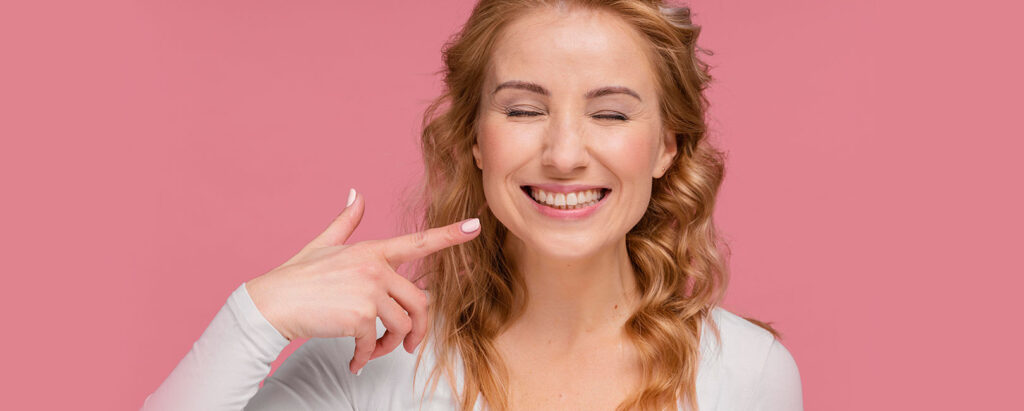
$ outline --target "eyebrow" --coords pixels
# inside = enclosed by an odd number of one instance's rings
[[[492,93],[492,95],[505,88],[518,89],[524,90],[546,96],[550,96],[550,92],[538,84],[527,82],[526,81],[507,81],[498,85]],[[633,97],[642,102],[639,94],[629,88],[621,86],[607,86],[588,91],[583,97],[590,99],[612,94],[625,94]]]

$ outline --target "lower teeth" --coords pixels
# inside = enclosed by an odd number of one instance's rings
[[[584,204],[578,204],[574,206],[567,206],[569,205],[564,206],[552,205],[547,203],[539,202],[538,203],[546,206],[552,208],[563,210],[569,210],[573,209],[584,208],[592,206],[599,202],[600,200],[592,201],[588,203]]]
[[[568,210],[581,208],[585,208],[590,206],[594,204],[590,204],[571,206],[558,206],[546,204],[543,205],[553,208],[563,210]]]

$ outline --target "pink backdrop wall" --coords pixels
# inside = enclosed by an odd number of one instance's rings
[[[471,1],[189,1],[5,2],[0,5],[0,145],[3,346],[4,372],[0,376],[6,409],[137,409],[183,356],[236,286],[277,266],[320,231],[343,206],[349,186],[362,191],[368,207],[355,241],[399,235],[393,199],[421,168],[415,143],[421,111],[439,89],[440,47],[468,16]],[[801,368],[807,410],[916,409],[1014,409],[1022,364],[1020,320],[1022,197],[1020,102],[1019,6],[996,8],[980,2],[772,1],[694,0],[695,20],[704,26],[703,45],[714,50],[713,136],[731,155],[717,217],[732,244],[734,274],[725,307],[775,323]]]

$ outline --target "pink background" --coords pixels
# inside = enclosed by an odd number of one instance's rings
[[[394,198],[421,170],[416,142],[422,110],[439,89],[440,46],[468,17],[471,1],[187,1],[2,2],[0,8],[0,156],[3,343],[4,409],[137,409],[183,356],[236,286],[281,264],[324,227],[343,206],[349,186],[364,193],[368,209],[355,241],[399,235]],[[980,2],[694,0],[695,20],[704,27],[702,44],[714,51],[713,138],[731,154],[717,217],[733,247],[733,277],[725,308],[775,323],[800,366],[807,410],[918,409],[1016,409],[1022,363],[1020,319],[1022,201],[1021,116],[1020,6],[993,6]]]

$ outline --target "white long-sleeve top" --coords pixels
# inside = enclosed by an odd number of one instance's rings
[[[453,410],[456,404],[450,387],[442,377],[436,391],[421,401],[425,382],[432,366],[432,350],[427,346],[419,369],[415,370],[416,356],[399,347],[389,354],[370,361],[357,377],[347,370],[354,351],[354,338],[310,339],[289,356],[273,375],[266,379],[272,363],[289,342],[260,313],[242,283],[233,293],[192,348],[155,392],[148,397],[142,407],[143,411],[188,410],[224,411],[231,410]],[[767,331],[722,308],[715,308],[711,315],[720,328],[721,341],[708,331],[701,338],[701,357],[696,384],[699,411],[802,411],[802,393],[798,367],[788,350]],[[378,336],[383,335],[384,327],[377,319]],[[481,396],[474,409],[484,410]],[[463,375],[457,374],[457,382],[461,384]]]

